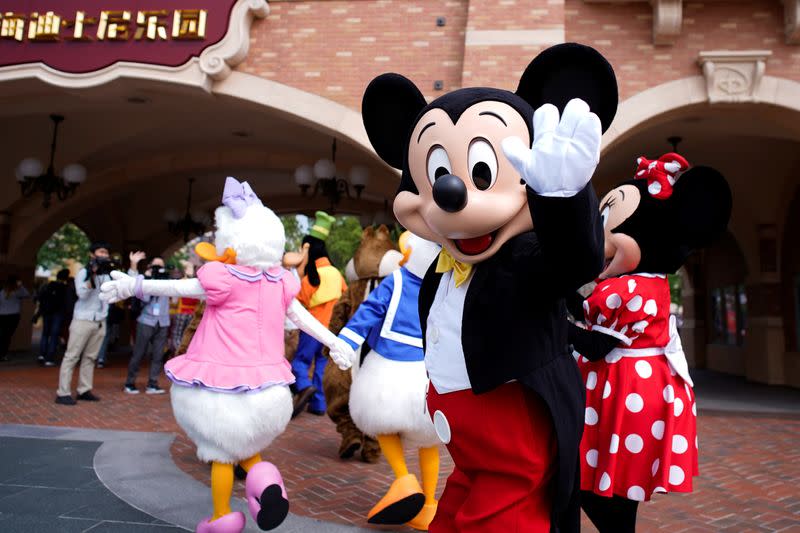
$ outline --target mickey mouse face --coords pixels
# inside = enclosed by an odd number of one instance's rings
[[[724,232],[730,218],[732,202],[730,189],[724,177],[714,169],[700,166],[691,168],[681,174],[678,170],[660,175],[655,179],[648,173],[643,173],[640,162],[639,178],[621,184],[606,194],[599,206],[605,229],[605,245],[606,267],[599,277],[606,278],[632,272],[673,273],[682,266],[693,251],[708,246]],[[667,154],[658,159],[661,163],[674,160],[675,154]],[[682,169],[689,167],[684,159],[677,156],[685,165]]]
[[[604,130],[609,126],[617,107],[616,78],[608,62],[596,50],[574,43],[551,47],[532,60],[523,75],[516,93],[493,88],[471,88],[454,91],[428,104],[411,81],[397,74],[385,74],[372,81],[365,92],[362,109],[366,129],[375,150],[387,163],[404,171],[393,211],[400,223],[419,236],[441,244],[457,259],[466,263],[478,263],[492,256],[510,239],[533,228],[525,186],[501,149],[501,142],[508,137],[518,137],[529,145],[532,138],[533,109],[550,102],[562,110],[572,98],[582,98],[600,118]]]
[[[478,262],[492,255],[509,238],[533,227],[527,204],[526,193],[518,174],[503,154],[500,145],[503,139],[513,135],[530,141],[529,129],[522,115],[506,103],[494,101],[481,101],[465,109],[455,123],[442,108],[431,109],[422,115],[413,130],[408,150],[409,171],[418,192],[402,191],[396,197],[394,206],[395,214],[405,225],[426,238],[441,243],[459,259],[466,262]]]

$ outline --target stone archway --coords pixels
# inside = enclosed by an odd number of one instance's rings
[[[301,200],[293,180],[293,168],[329,156],[332,138],[338,139],[337,162],[344,162],[344,168],[358,164],[370,168],[372,180],[360,201],[345,201],[341,208],[346,212],[377,212],[383,209],[384,199],[391,198],[396,186],[396,171],[387,167],[372,150],[362,124],[360,113],[327,99],[248,74],[235,72],[213,87],[211,97],[203,90],[142,80],[119,80],[103,86],[64,90],[36,81],[2,83],[0,72],[0,95],[12,96],[24,94],[34,88],[72,111],[65,122],[66,133],[90,130],[100,114],[115,111],[130,131],[118,134],[105,131],[90,137],[76,148],[74,139],[62,143],[67,153],[59,158],[81,161],[89,170],[90,178],[74,197],[43,212],[37,200],[20,198],[14,182],[0,183],[0,211],[6,211],[5,223],[11,226],[7,261],[24,265],[30,263],[38,245],[66,220],[74,220],[90,212],[109,219],[104,228],[120,227],[117,209],[105,214],[109,198],[147,187],[160,191],[164,180],[183,179],[191,175],[237,175],[256,180],[257,190],[280,211],[326,208],[324,201]],[[168,120],[178,120],[181,105],[189,112],[209,115],[205,122],[214,122],[203,137],[199,131],[187,131],[188,141],[181,140],[181,130],[169,124]],[[0,163],[11,176],[19,153],[27,153],[31,147],[20,144],[0,151]],[[154,107],[150,112],[142,105],[134,113],[118,102],[127,94],[145,94]],[[20,122],[20,128],[41,102],[30,102],[21,106],[9,120]],[[212,209],[218,202],[219,190],[197,198],[198,204]],[[84,100],[100,95],[99,111],[88,110]],[[130,237],[123,231],[109,237],[120,244]],[[188,120],[187,130],[203,129],[202,121]],[[232,140],[230,134],[249,136],[247,141]],[[31,127],[29,133],[18,138],[36,138]],[[223,128],[230,130],[223,133],[213,130]]]
[[[781,301],[781,254],[790,245],[786,239],[789,229],[784,227],[793,192],[800,183],[796,155],[800,149],[800,83],[765,75],[751,100],[737,103],[710,103],[705,77],[695,76],[663,84],[633,96],[621,104],[615,121],[605,135],[601,161],[593,181],[601,194],[616,183],[631,177],[636,156],[655,157],[672,149],[666,139],[672,136],[683,137],[678,150],[693,163],[713,166],[726,175],[734,193],[734,209],[729,231],[742,259],[742,275],[734,285],[745,287],[740,298],[747,303],[747,339],[742,346],[721,346],[712,340],[711,293],[721,281],[708,276],[710,268],[729,269],[729,265],[709,266],[707,254],[701,254],[688,267],[694,287],[694,316],[688,319],[684,330],[696,364],[743,375],[753,380],[769,383],[796,383],[787,372],[791,362],[784,340],[784,327],[792,325]]]
[[[336,138],[339,172],[357,164],[370,168],[370,182],[360,200],[345,200],[340,207],[344,213],[376,213],[383,210],[385,198],[391,198],[396,188],[397,174],[372,151],[359,112],[329,99],[233,69],[247,52],[251,17],[266,15],[265,0],[238,0],[231,21],[235,39],[225,41],[203,56],[175,69],[142,64],[122,63],[80,76],[56,71],[42,63],[0,68],[0,99],[15,103],[0,109],[5,131],[14,132],[0,148],[0,171],[7,178],[0,181],[0,276],[11,272],[32,280],[36,250],[63,222],[75,221],[93,235],[110,241],[121,253],[148,241],[160,251],[175,238],[164,234],[163,212],[166,207],[184,208],[186,178],[198,177],[198,192],[192,204],[209,211],[219,203],[222,180],[227,174],[250,180],[263,201],[280,212],[325,209],[325,199],[303,200],[293,179],[294,168],[331,155],[331,141]],[[22,198],[13,176],[17,162],[30,155],[47,162],[51,128],[47,117],[51,112],[67,116],[60,128],[56,167],[68,162],[78,162],[88,168],[89,178],[72,198],[43,210],[40,197]]]
[[[643,91],[622,102],[611,126],[603,136],[603,153],[611,150],[616,144],[625,140],[636,133],[637,129],[655,117],[668,118],[671,114],[684,111],[689,107],[710,105],[706,78],[702,76],[691,76],[662,84]],[[792,80],[769,76],[764,76],[750,102],[800,112],[800,83]],[[732,104],[720,104],[724,106]]]

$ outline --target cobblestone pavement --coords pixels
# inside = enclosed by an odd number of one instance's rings
[[[699,415],[700,473],[694,494],[661,496],[640,507],[639,531],[734,532],[786,531],[800,533],[800,415],[714,411],[701,409]],[[83,428],[172,432],[178,435],[170,451],[177,466],[203,483],[209,483],[209,467],[196,460],[193,446],[173,420],[168,396],[126,395],[122,391],[125,374],[122,360],[112,360],[111,366],[95,372],[95,391],[103,401],[69,407],[54,404],[58,368],[42,368],[26,363],[13,361],[0,366],[0,423],[79,427]],[[304,413],[291,423],[285,434],[278,438],[265,454],[265,458],[279,465],[287,485],[293,513],[336,522],[363,525],[366,512],[393,480],[385,461],[373,465],[354,460],[342,461],[336,456],[338,437],[329,419]],[[440,492],[452,467],[451,459],[443,452]],[[410,468],[416,472],[416,459],[409,453]],[[703,405],[702,385],[698,387],[699,405]],[[237,494],[242,495],[242,483],[237,483]],[[586,531],[594,531],[584,517]]]
[[[100,442],[90,442],[0,437],[0,447],[3,459],[0,463],[0,531],[20,533],[38,533],[44,531],[78,533],[89,530],[93,533],[184,533],[185,530],[161,521],[131,506],[113,494],[98,478],[93,467],[93,461]]]

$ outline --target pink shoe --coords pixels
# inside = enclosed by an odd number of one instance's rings
[[[279,526],[287,516],[289,507],[288,497],[279,471],[271,462],[259,462],[249,470],[246,480],[246,498],[251,515],[262,530],[270,530]]]
[[[205,519],[196,526],[196,533],[241,533],[245,527],[246,521],[244,514],[240,512],[232,512],[212,521],[210,516]]]

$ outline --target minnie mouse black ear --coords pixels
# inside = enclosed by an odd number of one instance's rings
[[[710,246],[726,229],[732,212],[732,194],[726,179],[715,169],[703,166],[695,166],[681,175],[676,182],[671,200],[676,226],[677,238],[695,249]]]
[[[398,170],[403,168],[405,146],[417,116],[427,103],[418,88],[410,80],[399,74],[389,73],[376,77],[368,86],[362,99],[362,113],[364,125],[373,148],[384,161]]]
[[[618,91],[616,77],[610,64],[596,49],[576,43],[565,43],[547,48],[532,60],[521,77],[516,94],[524,99],[535,109],[546,103],[551,103],[561,111],[571,99],[579,98],[587,102],[592,112],[599,117],[604,132],[608,129],[616,113],[618,102]]]

